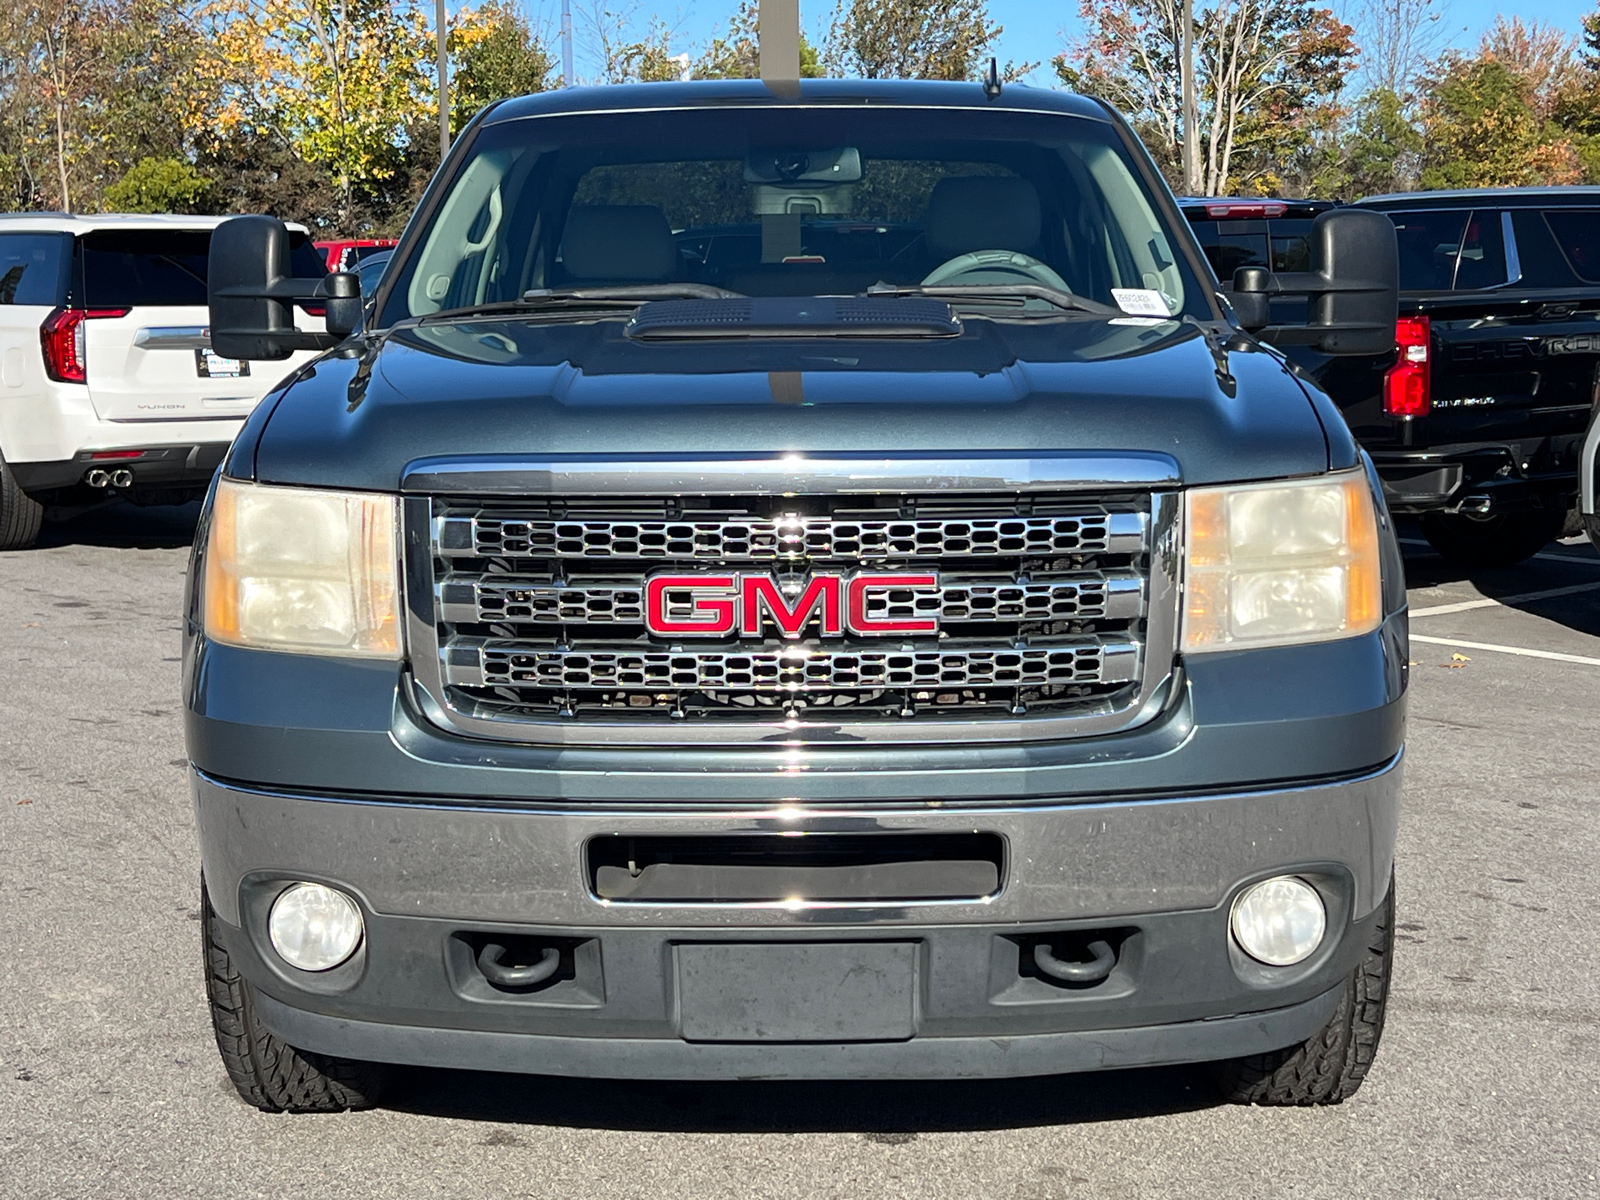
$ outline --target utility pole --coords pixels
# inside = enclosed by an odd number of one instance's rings
[[[563,86],[569,88],[575,86],[574,71],[573,36],[571,0],[562,0],[562,7],[560,33],[562,52]]]
[[[1193,0],[1183,0],[1182,11],[1181,52],[1180,74],[1182,97],[1182,128],[1184,193],[1196,197],[1201,191],[1199,149],[1197,140],[1198,118],[1195,85],[1193,33]]]
[[[436,0],[437,85],[439,103],[439,130],[441,163],[448,154],[450,145],[450,127],[447,46],[448,20],[445,0]]]

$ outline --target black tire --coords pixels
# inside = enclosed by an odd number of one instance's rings
[[[1419,521],[1423,534],[1436,552],[1454,564],[1470,568],[1506,567],[1519,563],[1541,550],[1559,535],[1565,521],[1565,510],[1548,508],[1478,518],[1462,513],[1432,513],[1421,516]]]
[[[0,550],[26,549],[34,545],[40,530],[44,511],[43,506],[23,492],[5,461],[0,456]]]
[[[291,1047],[263,1026],[254,1013],[252,988],[232,966],[230,957],[214,938],[213,925],[216,918],[202,881],[201,923],[208,998],[218,1049],[231,1082],[245,1101],[266,1112],[325,1113],[372,1107],[380,1098],[390,1070],[386,1066],[314,1053]]]
[[[1271,1106],[1305,1106],[1338,1104],[1358,1091],[1374,1060],[1384,1027],[1393,949],[1394,886],[1393,880],[1363,959],[1347,981],[1332,1018],[1320,1032],[1300,1045],[1217,1064],[1217,1081],[1225,1099],[1235,1103]]]

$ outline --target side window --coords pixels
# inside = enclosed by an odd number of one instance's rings
[[[1547,211],[1543,214],[1545,222],[1574,273],[1585,282],[1600,282],[1600,210],[1588,209],[1563,209]]]
[[[64,301],[65,279],[70,263],[70,235],[47,233],[0,233],[0,305],[23,305],[54,306]]]
[[[1471,215],[1464,232],[1454,284],[1454,290],[1472,290],[1501,285],[1507,282],[1507,275],[1502,221],[1498,210],[1475,210]]]
[[[1211,264],[1223,288],[1230,288],[1235,271],[1243,266],[1271,266],[1270,254],[1265,221],[1235,221],[1225,222],[1207,221],[1192,222],[1203,252]]]
[[[1464,210],[1425,210],[1413,212],[1392,212],[1388,214],[1396,227],[1399,254],[1400,286],[1402,291],[1446,291],[1453,287],[1463,236],[1470,213]]]
[[[1311,258],[1308,241],[1311,223],[1303,220],[1274,220],[1270,222],[1271,267],[1274,272],[1307,272],[1311,270]]]
[[[1543,213],[1535,208],[1512,210],[1512,219],[1521,283],[1529,288],[1560,288],[1576,286],[1578,282],[1566,256],[1559,246]]]

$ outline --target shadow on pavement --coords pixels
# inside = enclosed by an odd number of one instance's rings
[[[1029,1078],[965,1081],[690,1082],[594,1080],[420,1069],[400,1071],[383,1107],[415,1114],[497,1123],[667,1133],[856,1132],[886,1143],[908,1141],[921,1132],[955,1132],[1052,1126],[1168,1115],[1213,1107],[1220,1103],[1201,1068],[1177,1067]]]
[[[1415,527],[1400,525],[1408,588],[1438,587],[1465,582],[1484,598],[1496,600],[1510,608],[1529,613],[1591,636],[1600,636],[1600,588],[1538,599],[1520,599],[1537,593],[1600,584],[1600,554],[1587,540],[1570,543],[1552,542],[1537,555],[1515,566],[1495,569],[1471,569],[1452,564],[1432,550]],[[1414,607],[1449,601],[1419,601],[1413,598]]]
[[[44,548],[78,545],[133,549],[159,549],[184,547],[192,544],[201,508],[199,500],[186,505],[141,507],[126,503],[111,504],[64,520],[47,519],[42,529],[37,545]]]

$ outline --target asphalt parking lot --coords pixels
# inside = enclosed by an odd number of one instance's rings
[[[1464,577],[1418,544],[1407,544],[1414,625],[1410,747],[1398,866],[1400,940],[1388,1032],[1367,1086],[1345,1106],[1305,1111],[1216,1107],[1194,1069],[962,1084],[631,1084],[410,1071],[385,1109],[330,1117],[265,1116],[237,1101],[214,1051],[201,985],[196,902],[199,868],[183,766],[177,611],[193,511],[117,509],[48,529],[41,550],[0,555],[0,1158],[0,1197],[697,1197],[892,1197],[1041,1200],[1070,1197],[1595,1197],[1600,1181],[1600,557],[1585,543],[1557,544],[1518,569]]]

